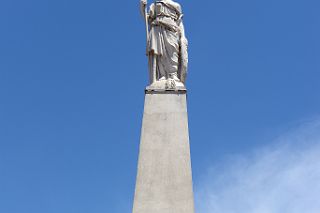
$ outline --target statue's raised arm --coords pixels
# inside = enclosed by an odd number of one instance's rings
[[[183,15],[181,5],[171,0],[158,0],[151,4],[148,11],[147,8],[147,0],[140,0],[140,11],[145,20],[147,37],[147,53],[149,64],[150,85],[147,89],[174,90],[185,89],[185,82],[188,64],[188,51],[187,53],[188,42],[186,38],[183,22]]]
[[[143,17],[145,17],[145,11],[147,4],[147,0],[140,0],[140,12]]]

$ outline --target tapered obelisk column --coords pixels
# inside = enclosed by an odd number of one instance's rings
[[[189,142],[187,109],[186,98],[186,91],[147,91],[145,97],[145,102],[142,127],[137,180],[134,201],[133,213],[194,213],[194,206]]]

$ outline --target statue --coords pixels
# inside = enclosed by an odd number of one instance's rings
[[[141,13],[145,19],[147,36],[147,48],[146,53],[148,57],[150,84],[149,89],[185,89],[185,82],[187,73],[188,59],[188,54],[187,50],[188,44],[186,37],[182,18],[183,16],[182,10],[180,5],[172,0],[157,0],[150,5],[149,12],[147,8],[147,0],[140,0],[140,7]]]

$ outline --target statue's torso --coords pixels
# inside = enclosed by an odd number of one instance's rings
[[[157,1],[151,5],[150,10],[150,15],[151,23],[155,25],[159,24],[161,25],[162,24],[170,27],[174,29],[178,28],[179,22],[182,12],[181,13],[181,8],[179,4],[171,1]]]

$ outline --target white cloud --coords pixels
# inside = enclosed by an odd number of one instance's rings
[[[209,169],[208,174],[196,184],[196,201],[197,213],[320,213],[320,120],[306,123],[298,128],[287,133],[272,143],[269,147],[265,147],[243,156],[231,156],[227,161],[221,162]]]

